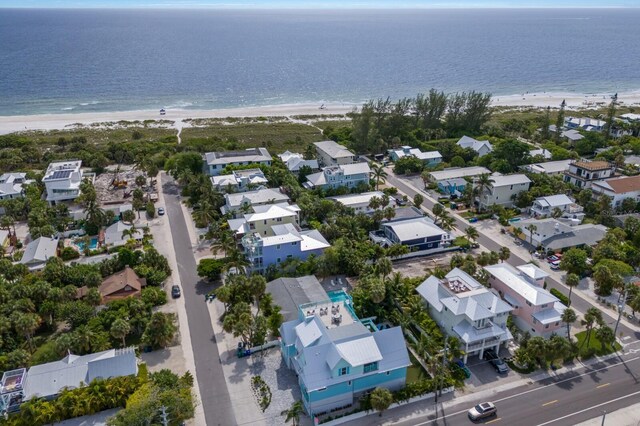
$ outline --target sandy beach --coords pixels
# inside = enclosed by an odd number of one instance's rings
[[[339,103],[341,104],[324,104],[324,108],[320,109],[318,104],[290,104],[206,110],[169,109],[162,117],[157,110],[119,111],[112,112],[74,113],[31,115],[0,116],[0,134],[5,134],[23,131],[63,129],[76,124],[89,125],[96,123],[143,120],[158,120],[162,119],[175,122],[173,126],[178,129],[186,126],[183,120],[197,118],[253,117],[264,116],[281,116],[333,114],[345,114],[352,111],[359,105]],[[542,92],[544,93],[527,93],[503,96],[494,96],[492,105],[500,107],[512,107],[557,108],[564,99],[568,110],[576,110],[601,107],[609,103],[611,94],[587,94]],[[618,99],[621,105],[625,106],[640,105],[640,91],[620,93]]]

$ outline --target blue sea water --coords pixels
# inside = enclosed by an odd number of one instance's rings
[[[261,105],[334,102],[359,103],[369,98],[410,96],[433,87],[447,91],[478,90],[503,95],[528,92],[557,91],[582,93],[621,92],[640,89],[640,9],[537,9],[293,11],[165,10],[22,10],[0,9],[0,115],[107,111],[168,108],[207,109]]]

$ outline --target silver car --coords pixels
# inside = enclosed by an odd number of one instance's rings
[[[497,414],[497,410],[494,404],[490,402],[484,402],[475,406],[468,411],[468,417],[472,420],[478,420],[483,419]]]

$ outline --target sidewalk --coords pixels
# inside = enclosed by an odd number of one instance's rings
[[[608,413],[604,417],[604,423],[603,420],[603,416],[599,416],[587,421],[578,424],[575,426],[637,426],[640,422],[640,403],[639,403]]]

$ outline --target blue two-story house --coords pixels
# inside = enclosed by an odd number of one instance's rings
[[[353,188],[363,183],[368,184],[370,180],[371,169],[367,163],[362,162],[360,163],[346,164],[328,167],[326,167],[320,172],[308,175],[307,180],[303,185],[306,189],[313,189],[317,188],[324,189],[333,189],[342,187]]]
[[[320,256],[330,245],[318,230],[308,230],[300,231],[293,223],[271,226],[272,236],[264,236],[256,232],[247,234],[242,240],[245,255],[249,263],[250,272],[262,273],[271,265],[277,265],[291,258],[306,260],[310,255]]]
[[[393,391],[405,387],[407,368],[411,364],[406,347],[401,328],[397,327],[379,330],[371,320],[359,320],[353,309],[351,296],[342,291],[328,293],[328,300],[309,303],[299,306],[298,319],[284,323],[281,327],[281,348],[286,365],[297,373],[304,406],[308,414],[313,417],[337,408],[347,407],[353,404],[361,396],[377,387],[383,387]]]
[[[448,195],[455,195],[460,196],[463,192],[469,183],[463,178],[453,178],[451,179],[443,180],[437,182],[438,189],[440,193]]]
[[[451,241],[451,234],[435,225],[431,219],[426,217],[418,217],[382,223],[380,231],[370,232],[370,237],[374,242],[384,246],[389,246],[395,244],[401,244],[406,246],[412,251],[432,250],[445,247],[449,245]]]

